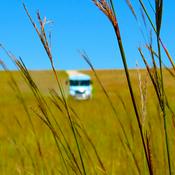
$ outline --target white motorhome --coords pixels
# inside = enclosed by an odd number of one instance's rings
[[[76,99],[82,100],[89,99],[92,97],[92,83],[91,79],[89,75],[81,74],[75,74],[73,75],[69,75],[69,92],[70,96],[72,96]]]

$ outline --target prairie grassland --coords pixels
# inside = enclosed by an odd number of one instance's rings
[[[106,174],[138,174],[143,174],[147,172],[141,144],[140,136],[138,132],[138,128],[133,109],[123,70],[99,70],[97,73],[104,87],[107,91],[117,112],[117,117],[114,113],[103,91],[97,82],[92,71],[82,71],[91,75],[94,87],[92,100],[82,101],[77,101],[68,97],[68,104],[75,111],[96,149],[106,169]],[[6,72],[0,72],[1,81],[0,82],[0,118],[1,122],[0,131],[0,174],[64,174],[65,170],[63,164],[60,154],[57,149],[53,136],[42,120],[37,115],[39,114],[36,101],[30,89],[25,85],[24,81],[19,72],[12,72],[13,76],[20,88],[24,99],[29,111],[36,133],[37,141],[40,145],[39,150],[36,144],[36,139],[24,108],[17,98],[18,94],[10,87],[11,82],[9,76]],[[165,144],[163,128],[163,120],[155,94],[148,76],[145,70],[140,70],[139,73],[141,75],[143,85],[146,78],[147,99],[146,97],[146,113],[145,117],[142,121],[144,134],[147,135],[150,141],[150,146],[152,158],[151,162],[154,170],[154,174],[167,174],[168,168],[165,151]],[[62,110],[54,106],[50,99],[49,89],[53,89],[58,90],[57,85],[54,79],[52,71],[32,71],[31,74],[47,102],[52,113],[55,118],[50,115],[50,119],[59,134],[60,132],[59,127],[61,127],[65,137],[75,155],[78,163],[79,161],[77,154],[76,156],[77,149],[74,142],[67,118]],[[79,139],[83,157],[87,174],[105,174],[100,166],[93,149],[87,140],[81,135]],[[171,108],[175,110],[174,97],[175,90],[174,87],[175,79],[166,71],[164,72],[165,82],[165,90],[170,103]],[[138,72],[135,70],[129,70],[134,87],[134,91],[139,109],[141,109],[141,104],[139,88]],[[174,134],[170,131],[174,131],[174,115],[168,119],[168,123],[169,127],[168,132],[170,138],[170,148],[173,148],[175,141]],[[58,73],[67,95],[67,88],[65,84],[67,77],[65,72]],[[76,170],[76,168],[71,166],[71,161],[65,158],[70,170],[70,174],[79,174]],[[118,119],[120,120],[126,132],[131,149],[129,149]],[[175,159],[173,150],[171,153],[171,160]],[[172,167],[175,167],[175,163],[172,161]],[[64,140],[62,134],[59,139]],[[134,152],[135,162],[132,156]],[[138,163],[139,170],[136,168]]]

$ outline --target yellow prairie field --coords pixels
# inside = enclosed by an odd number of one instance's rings
[[[81,174],[83,171],[83,165],[87,174],[136,174],[146,172],[147,170],[137,123],[125,78],[124,70],[98,70],[97,74],[104,87],[107,92],[109,99],[108,99],[95,77],[93,71],[81,71],[92,76],[93,86],[93,96],[91,100],[79,101],[72,98],[66,98],[66,102],[69,109],[67,110],[64,103],[59,100],[60,92],[52,71],[31,71],[30,73],[32,78],[36,83],[41,94],[43,102],[38,103],[37,99],[31,89],[27,84],[19,72],[11,72],[11,76],[8,72],[0,72],[1,81],[0,82],[0,121],[0,170],[1,174],[65,174],[69,172],[69,174]],[[130,70],[131,77],[134,87],[134,91],[139,109],[145,137],[149,139],[149,145],[152,157],[152,164],[155,169],[155,174],[166,174],[168,168],[166,162],[165,145],[162,115],[159,108],[158,101],[148,75],[145,70]],[[165,90],[172,110],[175,106],[173,102],[174,87],[175,79],[166,71],[164,72],[165,82]],[[169,138],[171,136],[170,149],[172,149],[175,142],[174,134],[171,133],[174,131],[174,116],[169,115],[168,124]],[[58,72],[58,76],[66,95],[68,94],[68,88],[66,84],[67,77],[66,72]],[[140,92],[140,86],[147,88],[145,92],[146,95],[144,112],[142,109],[142,102]],[[11,78],[13,77],[21,91],[16,90]],[[72,131],[69,115],[75,129],[76,139]],[[174,160],[175,156],[172,150],[171,159]],[[114,108],[110,105],[109,98],[112,103]],[[77,147],[76,138],[78,142],[79,150]],[[167,113],[170,113],[167,108]],[[58,91],[58,98],[56,94]],[[82,155],[79,154],[78,149]]]

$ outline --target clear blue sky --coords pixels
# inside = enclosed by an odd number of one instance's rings
[[[36,13],[38,9],[42,17],[46,16],[49,19],[54,21],[53,25],[47,27],[47,31],[52,31],[52,48],[55,64],[57,69],[86,69],[90,67],[81,58],[76,50],[85,50],[91,59],[91,61],[96,69],[123,68],[116,39],[111,25],[105,16],[97,8],[92,2],[91,0],[57,0],[24,0],[25,3],[32,17],[36,20]],[[0,11],[0,21],[1,25],[0,30],[0,42],[9,50],[17,56],[21,56],[24,62],[28,68],[36,70],[41,69],[49,69],[50,65],[45,52],[37,36],[24,11],[21,0],[8,0],[1,2]],[[137,48],[140,46],[144,46],[144,41],[137,24],[128,7],[126,4],[125,0],[114,0],[116,10],[123,40],[124,47],[126,51],[129,67],[134,68],[136,64],[137,59],[141,67],[143,64],[138,53]],[[175,1],[171,0],[164,0],[164,13],[161,37],[173,56],[175,56]],[[0,58],[4,60],[4,61],[10,69],[16,68],[6,55],[0,50]],[[141,14],[137,0],[132,2],[138,14]]]

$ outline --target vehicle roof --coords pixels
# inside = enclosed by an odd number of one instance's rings
[[[79,74],[75,75],[71,75],[69,76],[69,80],[91,80],[90,76],[88,75],[82,74]]]

